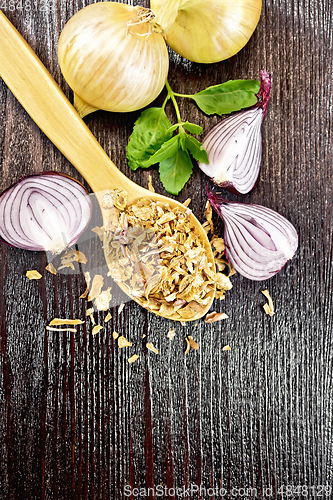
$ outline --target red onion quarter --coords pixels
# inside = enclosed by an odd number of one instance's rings
[[[268,279],[275,275],[294,255],[298,246],[298,236],[294,227],[289,221],[274,210],[255,204],[229,202],[218,195],[207,189],[209,200],[212,206],[224,222],[224,240],[226,248],[226,255],[229,261],[240,274],[252,280],[260,281]]]
[[[0,198],[0,238],[9,245],[23,249],[37,251],[50,251],[58,254],[68,247],[74,244],[90,223],[92,212],[92,203],[87,191],[80,183],[66,175],[53,172],[45,172],[24,177],[3,192]]]
[[[209,164],[199,163],[200,169],[211,178],[214,183],[229,190],[242,194],[248,193],[254,186],[258,177],[262,156],[262,142],[261,127],[266,111],[269,100],[271,87],[271,75],[266,71],[261,71],[261,86],[258,95],[258,102],[253,108],[243,110],[219,122],[208,132],[203,141],[203,146],[208,155]]]

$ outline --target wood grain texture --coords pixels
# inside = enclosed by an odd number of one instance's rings
[[[78,298],[85,288],[82,273],[52,275],[44,271],[48,258],[43,254],[23,251],[0,245],[0,500],[67,499],[126,499],[124,487],[153,488],[143,498],[157,498],[157,486],[170,489],[159,498],[181,499],[171,488],[203,487],[201,493],[193,493],[192,499],[243,498],[254,498],[282,498],[280,487],[291,487],[289,498],[330,498],[320,486],[333,484],[332,297],[332,242],[332,131],[333,21],[331,0],[264,0],[260,24],[246,47],[229,61],[205,66],[188,62],[171,53],[170,84],[176,92],[191,93],[232,78],[258,78],[260,68],[273,73],[273,92],[263,129],[263,160],[258,186],[241,200],[263,204],[279,211],[297,227],[301,243],[295,258],[273,279],[259,284],[235,275],[233,290],[213,309],[226,312],[230,319],[210,326],[201,321],[183,327],[150,314],[131,301],[119,315],[114,306],[111,320],[97,336],[92,336],[89,321],[74,334],[46,331],[45,326],[54,316],[85,317],[86,303]],[[62,171],[82,180],[75,170],[36,127],[1,80],[0,85],[0,186],[2,190],[23,175],[44,170]],[[65,22],[86,3],[49,0],[21,10],[0,2],[0,7],[32,47],[68,97],[73,97],[60,72],[57,60],[57,40]],[[158,192],[165,194],[156,170],[131,172],[126,161],[126,145],[138,113],[120,114],[97,112],[84,119],[104,149],[127,176],[146,188],[149,173]],[[203,221],[205,179],[196,167],[191,180],[177,198],[182,201],[191,196],[194,213]],[[98,240],[89,237],[81,244],[91,258],[88,265],[94,273],[106,268]],[[180,101],[181,116],[201,124],[207,131],[218,119],[204,116],[191,102]],[[265,300],[260,291],[268,287],[277,311],[271,319],[262,310]],[[115,330],[133,342],[133,348],[119,349],[111,334]],[[192,335],[201,347],[184,356],[186,335]],[[45,276],[38,282],[26,280],[25,271],[36,268]],[[213,487],[226,488],[225,497],[206,490]],[[141,359],[129,366],[127,358],[136,351]],[[159,356],[146,349],[147,340],[160,350]],[[172,342],[165,336],[170,328],[176,328],[176,337]],[[91,227],[101,222],[97,205]],[[115,289],[115,303],[123,300]],[[231,351],[221,351],[225,344],[231,345]],[[95,319],[103,323],[104,312]],[[215,219],[220,232],[223,225]]]

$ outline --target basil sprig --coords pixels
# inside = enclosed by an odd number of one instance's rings
[[[207,115],[225,115],[256,104],[260,85],[260,81],[250,80],[232,80],[222,84],[209,87],[198,93],[190,95],[174,93],[166,81],[166,86],[168,93],[162,107],[154,107],[144,110],[135,123],[133,131],[129,139],[127,150],[127,158],[131,169],[146,168],[158,163],[161,181],[167,192],[177,195],[191,176],[193,167],[191,156],[197,161],[208,164],[208,156],[201,143],[191,134],[200,135],[202,131],[202,127],[192,123],[182,121],[176,97],[184,97],[194,100],[199,108]],[[177,123],[172,125],[165,112],[165,107],[170,99],[173,103],[177,118]]]

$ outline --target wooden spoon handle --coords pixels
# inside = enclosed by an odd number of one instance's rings
[[[40,128],[85,178],[95,192],[121,187],[128,191],[142,189],[121,173],[106,154],[95,138],[39,59],[4,14],[0,10],[0,75],[21,104]]]

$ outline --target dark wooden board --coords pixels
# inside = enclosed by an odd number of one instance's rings
[[[202,321],[184,326],[156,317],[129,301],[119,316],[115,306],[112,320],[93,338],[90,326],[81,326],[76,334],[45,331],[45,326],[54,316],[84,317],[86,304],[78,298],[84,289],[83,274],[53,276],[45,271],[46,255],[1,246],[0,263],[0,499],[22,500],[45,499],[124,499],[130,488],[147,488],[131,498],[183,498],[171,488],[192,488],[191,498],[333,498],[323,486],[332,485],[333,468],[332,336],[332,132],[333,20],[331,0],[265,0],[259,25],[246,47],[229,61],[207,66],[189,63],[171,53],[170,82],[175,91],[191,93],[232,78],[258,78],[261,68],[273,73],[273,92],[263,129],[263,160],[258,186],[242,199],[274,208],[287,217],[297,228],[301,242],[296,256],[277,276],[266,282],[252,282],[235,275],[234,287],[223,302],[214,304],[214,309],[228,313],[230,319],[209,326]],[[23,175],[49,169],[81,177],[39,130],[1,80],[0,85],[0,187],[4,189]],[[57,39],[66,21],[86,3],[49,0],[35,3],[24,0],[20,10],[18,1],[0,0],[0,7],[33,48],[69,98],[73,95],[61,75],[57,60]],[[156,170],[131,172],[126,161],[126,143],[139,112],[127,114],[95,113],[84,119],[103,147],[124,173],[145,187],[150,173],[157,191],[164,192]],[[181,202],[190,196],[194,213],[203,221],[205,178],[195,166],[193,176],[178,198]],[[218,118],[207,118],[186,100],[180,102],[182,116],[208,129]],[[103,268],[103,254],[96,239],[85,243],[93,259],[92,270]],[[269,289],[276,307],[276,316],[268,317],[263,311],[263,288]],[[111,334],[115,329],[134,343],[132,350],[119,350]],[[191,334],[201,347],[185,356],[185,336]],[[38,269],[45,277],[38,282],[26,280],[27,269]],[[147,339],[160,349],[160,356],[146,350]],[[129,366],[128,353],[137,352],[141,359]],[[177,331],[172,342],[165,336],[170,327]],[[231,345],[231,351],[221,351],[225,344]],[[93,223],[99,223],[97,208]],[[201,485],[201,494],[193,491]],[[215,219],[220,232],[223,226]]]

